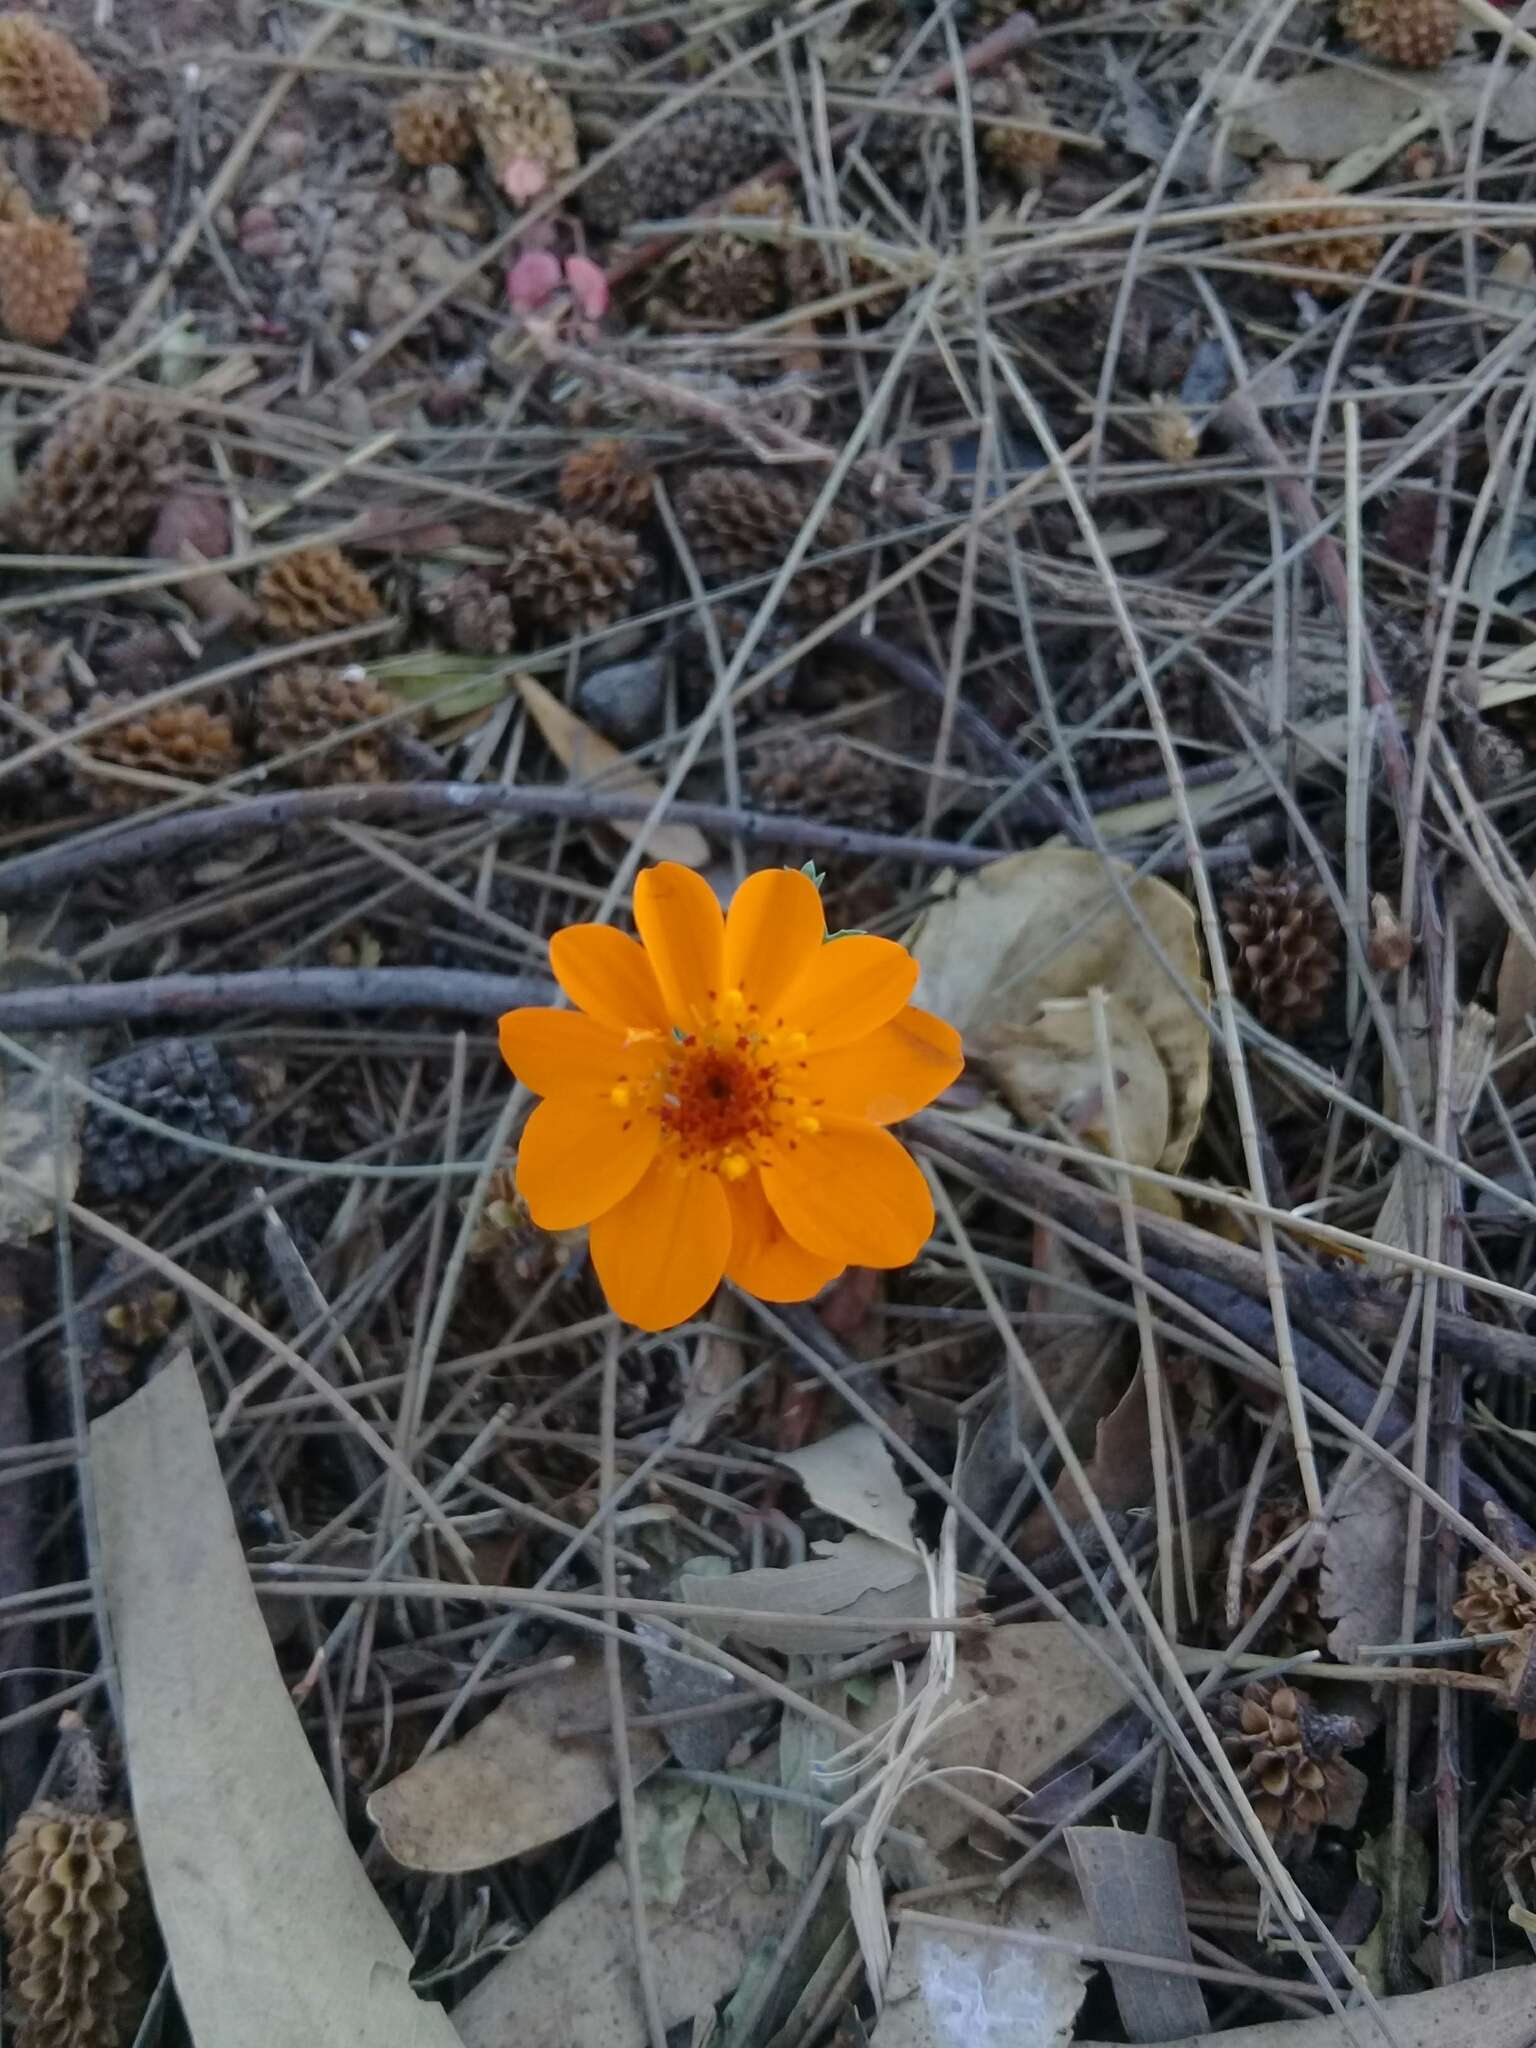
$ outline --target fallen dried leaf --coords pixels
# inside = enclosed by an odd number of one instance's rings
[[[123,1699],[123,1741],[154,1904],[189,2032],[201,2048],[307,2048],[335,2037],[338,2024],[375,2048],[459,2048],[442,2008],[417,1999],[410,1986],[411,1954],[362,1869],[280,1676],[240,1548],[198,1378],[184,1353],[91,1430],[91,1457],[102,1543],[102,1572]]]
[[[832,1653],[864,1648],[890,1634],[886,1617],[914,1618],[928,1611],[927,1580],[914,1554],[855,1531],[839,1543],[815,1543],[816,1559],[787,1567],[767,1567],[720,1576],[684,1571],[677,1582],[679,1597],[694,1604],[738,1607],[753,1618],[739,1623],[708,1625],[744,1642],[786,1653]],[[797,1628],[795,1616],[840,1616],[850,1624],[843,1630]],[[972,1600],[979,1596],[979,1582],[962,1581],[962,1592]],[[783,1615],[783,1622],[762,1619],[765,1614]]]
[[[573,782],[597,785],[604,791],[652,800],[661,794],[660,786],[561,702],[534,677],[518,674],[512,680],[545,740]],[[661,823],[647,835],[647,851],[656,860],[670,860],[694,869],[704,868],[710,857],[708,843],[696,827]],[[629,842],[638,839],[643,828],[641,820],[614,820],[613,829]]]
[[[778,1462],[792,1469],[816,1506],[915,1559],[918,1553],[911,1532],[915,1505],[904,1490],[892,1457],[878,1431],[870,1424],[858,1423],[837,1430],[804,1448],[778,1454]]]
[[[1129,1387],[1112,1410],[1098,1424],[1094,1451],[1084,1472],[1101,1506],[1110,1513],[1146,1505],[1153,1496],[1153,1474],[1147,1396],[1142,1372],[1138,1366]],[[1060,1523],[1042,1500],[1023,1524],[1013,1546],[1025,1561],[1042,1555],[1060,1543]],[[1059,1512],[1069,1526],[1084,1522],[1087,1512],[1085,1498],[1070,1473],[1063,1473],[1052,1491]]]
[[[568,1722],[589,1723],[607,1715],[608,1695],[601,1651],[582,1644],[564,1667],[513,1692],[464,1738],[417,1763],[371,1795],[367,1809],[390,1856],[409,1869],[446,1873],[473,1870],[530,1852],[593,1821],[613,1803],[612,1744],[608,1734],[562,1738],[558,1731]],[[653,1730],[630,1731],[630,1758],[638,1778],[665,1762],[665,1745]]]
[[[1351,1489],[1324,1533],[1318,1609],[1331,1624],[1327,1642],[1334,1656],[1342,1663],[1359,1662],[1362,1645],[1390,1643],[1401,1635],[1408,1496],[1389,1474],[1373,1464]]]

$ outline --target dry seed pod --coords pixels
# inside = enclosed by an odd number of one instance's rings
[[[52,346],[64,336],[87,287],[88,269],[85,245],[63,221],[33,218],[0,225],[0,325],[16,339],[38,347]]]
[[[54,754],[12,775],[4,765],[14,756],[30,749],[40,737],[21,720],[30,720],[58,735],[70,731],[76,716],[75,696],[61,677],[67,648],[62,642],[49,645],[30,633],[0,636],[0,702],[22,715],[17,721],[0,718],[0,808],[6,797],[33,790],[42,784],[66,781],[69,772],[61,754]]]
[[[535,626],[585,633],[599,631],[623,615],[647,565],[632,535],[589,518],[568,520],[553,512],[540,514],[527,522],[512,546],[500,580],[514,615]]]
[[[1062,146],[1059,137],[1039,131],[1052,125],[1050,110],[1014,66],[993,79],[980,81],[972,92],[973,105],[977,113],[983,150],[990,160],[1022,185],[1034,184],[1059,166]],[[1004,117],[1010,122],[1034,123],[1035,127],[1003,126],[984,118],[988,115]]]
[[[244,753],[236,739],[230,718],[199,703],[181,701],[161,704],[117,722],[96,733],[84,732],[79,743],[82,754],[96,761],[196,783],[213,783],[237,771],[244,763]],[[88,781],[89,800],[99,809],[123,810],[164,801],[165,788],[140,784],[127,778],[91,776]],[[129,694],[94,696],[87,707],[86,722],[135,702]]]
[[[308,787],[391,781],[396,753],[389,728],[373,722],[390,717],[398,709],[391,694],[359,668],[331,670],[313,664],[277,671],[263,681],[256,698],[256,747],[261,757],[274,759],[300,753],[302,758],[284,761],[284,773]],[[325,741],[334,742],[312,752],[301,753]]]
[[[1366,55],[1387,64],[1419,69],[1439,68],[1453,54],[1459,27],[1458,0],[1339,0],[1339,27]]]
[[[403,96],[391,109],[391,130],[394,147],[406,163],[419,167],[438,165],[459,166],[467,161],[475,146],[475,129],[462,95],[448,88],[428,85]]]
[[[1522,1739],[1536,1739],[1536,1714],[1525,1709],[1522,1698],[1536,1632],[1536,1601],[1504,1569],[1486,1556],[1479,1556],[1464,1574],[1462,1596],[1451,1609],[1467,1636],[1508,1633],[1512,1640],[1487,1646],[1480,1661],[1483,1674],[1498,1679],[1509,1697],[1503,1703],[1517,1713],[1518,1732]],[[1536,1553],[1519,1557],[1518,1561],[1528,1573],[1536,1573]]]
[[[469,85],[468,107],[480,145],[499,186],[515,201],[528,201],[576,168],[579,160],[574,120],[568,101],[531,67],[505,64],[479,70]]]
[[[1287,1036],[1320,1018],[1327,994],[1339,972],[1342,933],[1327,893],[1315,877],[1288,865],[1276,869],[1254,868],[1246,879],[1223,899],[1222,909],[1233,945],[1232,982],[1235,991],[1266,1027]]]
[[[226,1144],[234,1143],[253,1118],[249,1075],[239,1061],[227,1054],[211,1039],[173,1037],[145,1042],[91,1071],[91,1090],[175,1131]],[[184,1145],[174,1137],[127,1123],[93,1101],[88,1107],[82,1129],[82,1173],[98,1191],[108,1195],[137,1193],[190,1173],[207,1162],[208,1155]]]
[[[760,220],[780,230],[776,239],[718,230],[698,237],[689,247],[682,269],[681,292],[683,305],[692,316],[735,325],[747,324],[782,309],[791,299],[786,259],[789,233],[800,221],[798,210],[783,186],[758,180],[731,199],[726,210],[730,215]]]
[[[265,629],[275,639],[301,639],[368,622],[381,616],[382,608],[365,576],[334,546],[319,545],[299,548],[268,565],[258,581],[256,595]]]
[[[1340,1751],[1360,1739],[1360,1728],[1349,1718],[1322,1713],[1308,1694],[1283,1682],[1265,1681],[1247,1685],[1239,1695],[1225,1694],[1219,1706],[1223,1745],[1259,1821],[1283,1855],[1299,1855],[1309,1848],[1318,1828],[1332,1819],[1343,1800],[1351,1773],[1340,1760]],[[1186,1817],[1186,1845],[1202,1853],[1220,1853],[1221,1843],[1198,1807],[1191,1804]]]
[[[1246,242],[1264,237],[1268,245],[1255,253],[1256,259],[1280,271],[1297,270],[1313,274],[1297,279],[1316,293],[1346,293],[1358,278],[1370,275],[1384,251],[1380,214],[1368,207],[1341,204],[1328,188],[1312,180],[1303,165],[1280,163],[1268,168],[1243,195],[1246,202],[1261,202],[1267,210],[1232,220],[1227,232],[1230,240]]]
[[[654,473],[638,440],[602,437],[575,450],[565,461],[559,480],[559,496],[571,515],[587,515],[612,526],[638,526],[649,515],[654,489]]]
[[[816,494],[784,477],[763,474],[744,466],[710,466],[693,471],[679,487],[676,497],[677,517],[706,585],[775,572],[806,520]],[[828,614],[842,609],[851,598],[858,566],[850,560],[809,566],[796,575],[785,602],[809,613]],[[834,505],[819,524],[812,552],[830,551],[856,544],[864,528],[854,515]]]
[[[1286,1567],[1286,1558],[1263,1562],[1276,1548],[1310,1520],[1301,1500],[1284,1497],[1261,1504],[1255,1515],[1248,1539],[1240,1583],[1239,1619],[1245,1624],[1257,1611]],[[1328,1629],[1319,1612],[1320,1559],[1302,1568],[1295,1576],[1279,1608],[1249,1647],[1279,1650],[1323,1649],[1327,1645]],[[1224,1549],[1218,1575],[1219,1597],[1224,1601],[1232,1548],[1230,1540]]]
[[[109,96],[103,80],[67,37],[48,27],[29,12],[0,15],[0,119],[31,131],[78,141],[88,140],[106,122]]]
[[[176,430],[138,400],[106,394],[80,402],[59,423],[24,473],[16,500],[5,517],[5,534],[11,545],[21,551],[92,556],[125,554],[144,538],[157,514],[180,446]]]
[[[739,103],[713,107],[695,107],[645,135],[582,186],[575,199],[589,225],[602,234],[613,234],[639,220],[671,218],[694,211],[760,171],[776,153],[775,135],[757,108]]]
[[[133,1823],[122,1813],[77,1811],[49,1800],[28,1808],[21,1816],[0,1860],[0,1912],[6,1938],[10,2000],[15,2014],[17,2048],[127,2048],[141,1996],[137,1935],[142,1869]]]

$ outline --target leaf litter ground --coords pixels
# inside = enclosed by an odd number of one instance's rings
[[[1533,41],[1522,12],[1464,0],[1449,61],[1409,74],[1344,41],[1331,7],[1172,0],[1013,14],[979,5],[259,7],[50,10],[109,84],[111,117],[88,142],[4,129],[24,205],[79,238],[89,285],[57,345],[3,344],[5,579],[0,647],[0,1351],[0,1762],[9,1994],[25,2042],[44,1989],[73,1986],[58,2042],[326,2038],[342,2010],[374,2040],[742,2043],[1170,2040],[1259,2026],[1265,2048],[1524,2030],[1536,1892],[1530,1107],[1536,917],[1529,876]],[[608,1318],[579,1234],[538,1233],[515,1196],[517,1119],[493,1018],[545,995],[550,932],[622,912],[637,866],[666,856],[728,890],[754,865],[815,861],[832,925],[906,939],[970,1054],[965,1080],[906,1130],[936,1184],[937,1231],[912,1269],[849,1275],[802,1308],[720,1297],[692,1327],[641,1341]],[[147,1871],[111,1909],[110,1997],[80,1999],[61,1842],[131,1806]],[[429,84],[450,108],[402,126],[399,102]],[[456,161],[406,163],[394,140],[427,133]]]

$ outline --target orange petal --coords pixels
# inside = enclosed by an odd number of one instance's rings
[[[735,893],[726,916],[723,969],[724,987],[740,988],[747,1002],[765,1012],[815,957],[825,940],[825,919],[818,889],[804,872],[783,868],[758,871],[745,879]]]
[[[692,1317],[709,1301],[723,1276],[731,1238],[730,1211],[718,1176],[708,1171],[680,1170],[672,1157],[658,1159],[625,1199],[594,1222],[589,1241],[593,1265],[611,1308],[626,1321],[651,1332],[669,1328]]]
[[[795,1076],[795,1087],[813,1102],[822,1102],[834,1114],[884,1125],[900,1121],[934,1100],[961,1073],[964,1062],[960,1036],[946,1021],[910,1004],[891,1022],[850,1045],[830,1052],[812,1054]]]
[[[582,1012],[525,1007],[503,1015],[498,1026],[502,1057],[517,1079],[541,1097],[584,1090],[606,1092],[614,1086],[625,1068],[625,1041],[622,1033]]]
[[[636,878],[633,913],[673,1025],[690,1032],[713,1013],[722,982],[723,914],[712,889],[696,872],[667,861],[644,871]]]
[[[823,1131],[778,1149],[762,1170],[764,1193],[788,1234],[813,1254],[841,1263],[887,1269],[910,1263],[926,1241],[933,1227],[933,1204],[927,1182],[914,1161],[888,1131],[854,1120],[827,1118]]]
[[[917,963],[905,949],[892,941],[868,935],[853,935],[826,943],[783,993],[772,1020],[809,1035],[814,1052],[831,1050],[866,1036],[894,1018],[906,1004],[918,977]]]
[[[790,1238],[768,1203],[756,1173],[726,1188],[733,1228],[726,1274],[738,1287],[764,1301],[799,1301],[809,1299],[843,1270],[841,1264],[817,1256]]]
[[[668,1031],[669,1023],[654,974],[644,949],[636,940],[610,926],[583,924],[563,928],[550,939],[550,965],[563,991],[578,1008],[618,1031]]]
[[[603,1096],[575,1096],[545,1101],[536,1106],[523,1130],[517,1157],[516,1183],[535,1223],[545,1230],[570,1229],[589,1223],[629,1195],[653,1159],[660,1140],[660,1123],[655,1116],[623,1113]]]

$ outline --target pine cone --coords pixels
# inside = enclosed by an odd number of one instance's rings
[[[63,221],[34,218],[15,224],[0,225],[0,325],[16,339],[34,346],[49,347],[62,339],[86,290],[88,269],[85,245]]]
[[[270,563],[258,580],[256,595],[266,631],[276,639],[302,639],[370,621],[381,616],[382,608],[366,578],[337,547],[323,545],[302,547]]]
[[[1285,1497],[1260,1505],[1249,1533],[1241,1581],[1240,1618],[1245,1624],[1259,1608],[1289,1560],[1283,1558],[1261,1569],[1258,1563],[1309,1519],[1302,1501]],[[1328,1629],[1319,1612],[1320,1560],[1303,1568],[1294,1579],[1281,1606],[1249,1646],[1251,1650],[1280,1653],[1327,1647]],[[1218,1602],[1223,1604],[1233,1545],[1229,1541],[1223,1551],[1218,1577]]]
[[[1010,122],[1030,122],[1052,126],[1050,110],[1015,67],[1010,67],[993,79],[979,81],[972,91],[972,104],[978,115],[983,149],[988,159],[1023,185],[1034,183],[1059,166],[1062,146],[1059,137],[1018,127],[993,125],[983,118],[989,114],[1007,117]]]
[[[785,740],[775,736],[771,748],[745,778],[749,801],[756,809],[819,819],[881,832],[894,829],[902,815],[898,789],[890,763],[860,751],[838,734],[794,734]]]
[[[548,511],[529,520],[512,546],[499,580],[509,600],[513,617],[532,625],[579,633],[599,632],[626,612],[630,596],[649,566],[631,535],[590,518],[568,519]]]
[[[383,783],[394,778],[395,746],[391,729],[372,722],[393,717],[398,708],[392,695],[359,667],[332,670],[316,665],[302,665],[274,672],[262,682],[256,697],[256,748],[261,757],[275,760],[308,748],[316,750],[284,763],[282,772],[291,779],[309,787],[356,783]]]
[[[510,653],[515,640],[510,598],[485,571],[474,569],[461,573],[436,589],[426,600],[422,608],[429,618],[439,622],[450,647],[462,652],[497,657]]]
[[[1244,242],[1280,236],[1286,238],[1254,252],[1257,259],[1281,273],[1297,270],[1318,274],[1295,279],[1316,294],[1344,294],[1352,289],[1356,279],[1370,274],[1384,252],[1379,213],[1367,207],[1338,205],[1334,194],[1308,177],[1304,166],[1283,163],[1272,166],[1243,195],[1245,202],[1264,202],[1271,210],[1234,219],[1227,230],[1228,240]]]
[[[588,515],[612,526],[628,527],[640,525],[650,513],[655,475],[638,440],[603,437],[575,450],[566,460],[559,479],[559,497],[572,515]]]
[[[67,37],[46,26],[29,12],[0,16],[0,119],[34,132],[79,141],[89,140],[108,118],[108,94],[103,80]]]
[[[0,702],[57,734],[69,732],[77,716],[74,695],[61,676],[67,648],[64,642],[48,645],[30,633],[0,637]],[[0,809],[4,809],[4,799],[67,781],[69,770],[62,753],[53,753],[15,774],[6,772],[5,762],[35,745],[39,736],[20,723],[0,719]]]
[[[1317,1828],[1328,1821],[1333,1803],[1341,1794],[1344,1774],[1337,1761],[1354,1724],[1319,1712],[1308,1693],[1280,1682],[1251,1683],[1239,1696],[1227,1694],[1221,1704],[1222,1744],[1265,1831],[1288,1854],[1308,1848]]]
[[[1486,1841],[1486,1858],[1491,1869],[1499,1873],[1518,1873],[1527,1884],[1536,1876],[1536,1793],[1520,1797],[1508,1794],[1498,1802],[1489,1820]]]
[[[1430,70],[1444,64],[1454,51],[1459,25],[1459,10],[1455,0],[1339,0],[1339,27],[1366,55],[1387,64]]]
[[[535,69],[507,63],[478,71],[468,90],[468,107],[478,140],[498,185],[514,200],[529,200],[576,168],[579,161],[575,127],[570,105]]]
[[[236,739],[230,718],[198,702],[180,701],[161,704],[95,732],[83,731],[79,743],[80,752],[89,759],[196,783],[213,783],[237,771],[244,763],[244,753]],[[132,809],[162,801],[167,791],[124,778],[89,776],[86,790],[95,808],[112,811]],[[136,700],[128,693],[92,696],[84,716],[85,724]]]
[[[156,1121],[204,1139],[232,1144],[253,1119],[249,1080],[244,1068],[210,1039],[171,1037],[144,1043],[93,1070],[89,1080],[93,1091]],[[87,1108],[82,1131],[82,1172],[106,1196],[135,1193],[187,1175],[207,1163],[209,1155],[180,1143],[174,1136],[153,1133],[122,1120],[94,1102]]]
[[[475,129],[463,96],[449,88],[428,85],[417,89],[397,101],[391,111],[391,131],[395,149],[408,164],[419,167],[465,164],[476,143]]]
[[[1327,995],[1339,971],[1342,936],[1337,917],[1319,880],[1288,864],[1275,870],[1255,867],[1245,881],[1224,899],[1222,909],[1233,944],[1232,981],[1235,993],[1252,1008],[1262,1025],[1283,1035],[1290,1035],[1321,1017]]]
[[[682,482],[675,497],[678,520],[706,585],[775,572],[807,517],[815,495],[786,477],[764,475],[746,466],[721,466],[696,469]],[[859,565],[847,560],[802,568],[786,595],[788,605],[823,616],[840,610],[850,601]],[[851,546],[863,538],[862,524],[854,515],[834,505],[823,518],[812,546],[813,554]]]
[[[642,219],[672,218],[694,211],[754,175],[776,154],[776,138],[762,115],[751,105],[729,104],[716,107],[696,107],[647,134],[582,186],[574,196],[588,224],[600,234],[614,234]]]
[[[142,1999],[137,1938],[143,1870],[133,1823],[124,1813],[80,1812],[47,1800],[24,1811],[0,1859],[0,1908],[6,1939],[10,1998],[15,2010],[17,2048],[127,2048]]]
[[[801,217],[783,186],[758,181],[737,195],[727,209],[731,215],[768,222],[780,230],[778,240],[721,231],[700,236],[690,245],[683,264],[680,289],[683,306],[692,316],[735,325],[747,324],[783,309],[790,301],[790,283],[786,259],[790,234]]]
[[[1511,1641],[1486,1646],[1480,1661],[1482,1673],[1497,1678],[1512,1696],[1529,1663],[1536,1620],[1536,1601],[1494,1561],[1481,1555],[1468,1567],[1463,1580],[1463,1594],[1451,1609],[1468,1636],[1510,1632]],[[1521,1740],[1536,1739],[1536,1714],[1524,1712],[1511,1700]],[[1536,1573],[1536,1552],[1518,1559],[1525,1570]]]
[[[6,536],[19,551],[108,557],[127,553],[141,541],[153,523],[166,491],[166,480],[179,452],[179,435],[159,415],[136,400],[109,394],[81,401],[56,427],[24,474],[18,496],[5,521]]]

